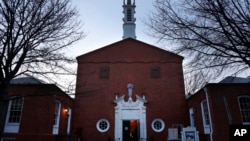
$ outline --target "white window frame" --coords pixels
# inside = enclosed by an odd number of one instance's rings
[[[19,132],[19,128],[21,120],[23,108],[24,98],[18,97],[11,97],[8,105],[8,109],[6,117],[5,125],[4,130],[5,133],[17,133]],[[18,110],[20,113],[19,121],[17,122],[9,122],[10,116],[11,116],[10,114],[12,106],[14,100],[21,100],[21,105],[19,102],[20,108],[19,106],[20,110]]]
[[[189,114],[190,122],[190,126],[193,127],[195,126],[195,117],[193,116],[195,116],[194,112],[194,108],[192,107],[190,108],[189,109]]]
[[[71,124],[71,118],[72,112],[71,108],[68,108],[67,111],[67,134],[70,134]]]
[[[98,122],[96,123],[96,127],[98,131],[104,133],[102,132],[107,132],[109,130],[110,126],[110,124],[108,120],[106,119],[102,119],[98,120]],[[102,124],[103,122],[107,124],[107,127],[104,129],[103,130],[100,126],[101,122]]]
[[[211,130],[210,132],[210,123],[211,125],[209,117],[210,115],[209,114],[207,100],[206,99],[202,101],[201,104],[202,118],[203,122],[204,132],[206,134],[210,134]],[[206,107],[203,106],[206,105]],[[209,123],[207,123],[208,120]]]
[[[56,100],[55,105],[54,121],[53,129],[53,133],[54,135],[58,134],[59,130],[60,117],[61,109],[61,102],[58,100]]]
[[[238,102],[241,115],[242,123],[245,125],[250,125],[250,119],[249,121],[245,121],[244,117],[245,119],[245,117],[250,118],[250,113],[249,115],[245,115],[243,114],[244,112],[242,111],[246,111],[249,112],[250,111],[250,107],[249,108],[248,107],[244,109],[243,108],[241,105],[243,104],[240,102],[241,97],[242,98],[246,98],[249,100],[247,101],[243,101],[245,102],[249,102],[246,104],[249,104],[249,107],[250,105],[250,96],[246,95],[243,96],[239,96],[238,98]]]
[[[165,128],[165,124],[163,120],[158,118],[156,119],[154,119],[151,124],[152,129],[156,132],[162,132]],[[161,128],[159,129],[155,127],[155,125],[158,121],[161,125]]]

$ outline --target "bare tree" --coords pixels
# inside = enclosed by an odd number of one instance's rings
[[[249,74],[250,62],[250,0],[182,0],[178,1],[164,0],[156,0],[155,5],[156,11],[151,13],[146,23],[151,30],[150,30],[149,34],[161,41],[168,41],[176,43],[177,48],[173,48],[175,52],[180,54],[186,56],[186,63],[184,67],[185,77],[189,86],[188,91],[192,91],[199,87],[207,81],[214,79],[224,73],[238,74],[244,72]]]
[[[34,74],[40,75],[48,78],[52,75],[62,75],[72,73],[66,66],[67,63],[73,63],[74,60],[67,56],[63,50],[65,48],[84,37],[85,35],[81,29],[82,25],[78,18],[78,11],[71,4],[70,0],[2,0],[0,3],[0,65],[0,108],[0,129],[2,134],[6,110],[7,93],[10,80],[18,76],[25,74],[33,75]]]

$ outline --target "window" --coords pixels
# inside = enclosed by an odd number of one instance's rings
[[[193,127],[195,126],[195,119],[194,108],[189,108],[190,124],[190,126]]]
[[[151,70],[150,74],[151,72],[150,76],[151,74],[151,78],[160,78],[161,76],[160,71],[160,67],[156,66],[153,67],[152,66],[150,72]]]
[[[54,125],[58,125],[57,126],[59,125],[60,113],[61,105],[60,101],[56,101],[55,112]]]
[[[59,126],[60,117],[61,107],[61,102],[60,101],[56,101],[55,106],[54,121],[53,130],[53,134],[58,134]]]
[[[151,125],[152,129],[156,132],[162,132],[164,130],[165,126],[165,124],[163,120],[159,119],[155,119],[155,121],[154,119]]]
[[[241,116],[243,124],[250,124],[250,96],[240,96],[238,99],[239,104],[240,108]]]
[[[23,100],[20,98],[15,98],[9,102],[11,103],[10,106],[9,112],[8,115],[9,113],[8,119],[8,123],[19,123],[20,121],[22,109]]]
[[[0,141],[16,141],[16,139],[14,138],[2,138],[2,140]]]
[[[21,120],[21,116],[23,104],[23,98],[17,97],[12,97],[10,101],[9,100],[9,105],[7,115],[5,127],[4,132],[9,133],[18,133],[20,121]]]
[[[209,125],[210,124],[209,121],[209,115],[208,111],[207,102],[206,100],[203,100],[201,104],[203,105],[201,105],[202,107],[202,112],[203,118],[203,122],[205,125]]]
[[[100,67],[100,70],[99,77],[103,79],[108,79],[109,77],[109,67],[107,66],[102,66],[104,67]]]
[[[72,112],[71,108],[68,108],[67,111],[67,134],[70,134],[71,120],[71,116]]]
[[[104,132],[108,131],[108,130],[110,126],[109,122],[107,122],[109,121],[105,119],[101,119],[97,122],[96,127],[99,132]]]
[[[201,103],[202,116],[203,120],[204,132],[205,134],[209,134],[210,132],[210,125],[209,114],[208,109],[207,100],[203,100]]]
[[[131,9],[127,9],[127,21],[132,21],[132,10]]]

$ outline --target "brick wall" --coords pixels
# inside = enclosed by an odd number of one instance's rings
[[[238,102],[238,96],[245,95],[250,95],[250,84],[239,84],[223,84],[219,83],[217,84],[208,84],[207,86],[210,105],[211,114],[213,130],[213,138],[215,141],[224,140],[229,140],[229,125],[232,124],[242,124],[241,115]],[[200,102],[205,99],[205,94],[203,90],[203,89],[188,99],[188,103],[189,107],[194,107],[195,109],[195,122],[196,126],[200,133],[201,141],[206,141],[206,139],[209,139],[209,135],[204,135],[202,119]],[[230,114],[228,115],[227,110],[227,108]],[[227,116],[230,116],[231,120],[229,120],[230,118]]]
[[[76,95],[74,108],[74,130],[81,129],[82,137],[84,141],[97,140],[106,140],[109,138],[114,138],[114,110],[115,104],[111,103],[115,98],[115,93],[119,93],[119,96],[126,95],[125,99],[128,100],[127,91],[127,85],[130,81],[134,85],[133,94],[133,100],[135,100],[135,94],[142,96],[142,93],[146,93],[146,98],[148,102],[146,106],[147,131],[148,139],[161,140],[167,140],[167,128],[171,127],[174,124],[187,124],[188,120],[187,106],[185,100],[182,66],[182,57],[132,39],[127,39],[79,57],[78,58],[78,69]],[[163,132],[159,133],[154,132],[151,127],[151,123],[156,118],[161,118],[167,126]],[[100,133],[96,128],[96,122],[102,118],[109,120],[110,124],[110,129],[104,133]],[[105,66],[109,67],[109,75],[108,79],[103,79],[99,77],[99,72],[101,66]],[[160,78],[151,78],[151,68],[155,66],[160,67]]]
[[[56,100],[59,100],[61,103],[61,109],[59,129],[59,134],[66,134],[67,122],[66,114],[68,114],[63,110],[69,107],[73,108],[73,100],[58,88],[54,85],[46,84],[42,84],[32,85],[26,84],[28,85],[11,85],[9,93],[9,96],[23,96],[23,107],[19,129],[19,132],[12,134],[6,133],[2,136],[9,137],[15,137],[19,141],[26,141],[30,139],[35,140],[48,140],[55,141],[54,135],[52,135],[53,126],[54,122],[55,104]]]

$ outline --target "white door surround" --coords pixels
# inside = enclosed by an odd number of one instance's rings
[[[142,140],[146,140],[147,136],[146,127],[146,108],[144,105],[147,101],[143,95],[143,98],[137,95],[136,96],[136,101],[133,101],[132,98],[132,92],[133,86],[132,84],[128,84],[128,88],[129,96],[128,101],[125,101],[125,97],[124,95],[118,98],[118,95],[114,101],[114,103],[118,104],[115,107],[115,140],[117,140],[122,141],[123,121],[126,120],[137,120],[139,121],[140,131],[140,139]]]

